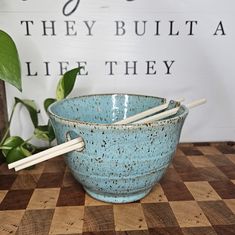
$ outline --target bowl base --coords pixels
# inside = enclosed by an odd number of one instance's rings
[[[92,197],[96,199],[104,202],[115,203],[127,203],[136,201],[141,199],[147,195],[151,190],[151,188],[149,188],[145,190],[139,191],[135,193],[130,194],[130,193],[125,194],[117,195],[114,196],[114,194],[102,193],[88,189],[89,188],[84,187],[85,191]]]

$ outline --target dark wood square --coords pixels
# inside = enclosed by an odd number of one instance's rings
[[[178,182],[182,181],[182,180],[179,175],[175,169],[176,168],[170,167],[166,170],[166,172],[160,182],[161,183],[168,182],[166,181]]]
[[[203,181],[204,178],[201,175],[197,168],[188,166],[189,167],[177,167],[176,170],[179,175],[183,181],[187,182],[188,181]]]
[[[162,183],[161,184],[161,185],[166,196],[169,201],[179,201],[190,200],[194,200],[193,196],[192,195],[183,182],[175,182],[170,181]]]
[[[221,171],[216,167],[203,167],[201,168],[197,168],[201,176],[204,181],[224,181],[228,180],[228,177]]]
[[[14,170],[15,169],[8,169],[8,167],[6,163],[2,162],[0,164],[0,171],[1,175],[11,175],[11,174],[15,175],[16,174]],[[1,155],[0,157],[1,159]]]
[[[178,227],[173,227],[169,228],[150,228],[149,230],[149,234],[152,235],[183,235],[182,230]]]
[[[79,184],[73,176],[71,172],[67,171],[66,171],[64,175],[63,181],[62,183],[62,187],[77,186],[75,185]]]
[[[21,221],[18,229],[16,233],[16,235],[27,234],[46,234],[44,235],[49,234],[50,227],[54,211],[53,209],[48,209],[44,210],[29,210],[25,211],[24,215]]]
[[[0,190],[9,190],[14,182],[17,176],[18,175],[12,174],[10,175],[1,175],[0,178]]]
[[[0,205],[0,210],[15,210],[26,209],[30,199],[33,192],[32,188],[28,190],[12,190],[7,193]]]
[[[196,142],[192,144],[196,147],[205,146],[210,146],[210,143],[208,142]]]
[[[180,148],[182,152],[186,155],[191,155],[189,156],[198,155],[202,155],[202,152],[195,147],[182,147]]]
[[[173,158],[173,162],[172,162],[175,169],[179,169],[184,168],[193,167],[192,163],[190,162],[186,156],[179,156],[181,157],[177,157]]]
[[[235,154],[235,149],[233,148],[234,147],[226,144],[222,144],[218,146],[217,145],[217,149],[223,154]]]
[[[179,226],[177,222],[173,212],[169,204],[170,203],[145,203],[147,204],[142,204],[142,206],[147,223],[147,224],[149,228],[160,227],[175,227]]]
[[[113,206],[111,205],[109,206],[95,206],[85,207],[84,220],[83,231],[86,232],[90,232],[95,231],[93,232],[100,231],[114,231],[115,229],[114,223]]]
[[[84,205],[85,203],[85,192],[81,185],[78,182],[77,185],[69,187],[62,187],[60,191],[59,197],[57,202],[57,206],[77,206]]]
[[[118,231],[114,234],[117,235],[149,235],[149,231],[147,230],[136,230],[134,231]],[[106,235],[106,234],[107,233],[103,234]]]
[[[59,157],[50,161],[47,161],[45,164],[44,171],[42,172],[47,173],[63,173],[65,170],[66,166],[62,156]]]
[[[229,179],[234,180],[235,178],[235,165],[233,164],[229,164],[231,165],[222,166],[218,166],[218,167]]]
[[[213,228],[211,227],[194,227],[190,228],[182,228],[183,234],[186,235],[217,235],[217,234]]]
[[[38,188],[52,188],[61,187],[63,179],[64,173],[43,173],[39,179],[37,185]]]
[[[40,175],[29,174],[25,174],[23,175],[18,175],[11,188],[11,189],[15,190],[16,189],[32,189],[36,188],[37,183],[39,178],[40,178]]]
[[[215,166],[224,166],[233,164],[228,158],[223,155],[206,155],[205,157],[211,161]]]
[[[212,186],[222,199],[231,199],[235,198],[235,185],[230,181],[211,181],[213,182],[209,182],[211,186]]]
[[[198,202],[199,205],[203,211],[212,225],[226,225],[235,224],[235,216],[232,212],[226,205],[223,201],[206,201],[204,202]]]
[[[221,225],[215,225],[214,228],[217,234],[218,235],[234,235],[235,233],[235,224],[231,225],[225,225],[227,226]]]

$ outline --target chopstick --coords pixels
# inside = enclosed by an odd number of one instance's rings
[[[39,153],[33,155],[13,163],[9,164],[8,167],[10,169],[15,168],[16,171],[18,171],[31,166],[58,156],[75,150],[81,151],[84,147],[84,142],[81,137],[74,139],[54,147]],[[161,111],[167,108],[169,104],[169,101],[165,104],[159,106],[162,106],[160,109],[158,106],[149,110],[148,110],[133,116],[136,116],[134,118],[130,117],[131,118],[124,119],[126,124],[133,122],[133,120],[137,120],[141,118],[144,118],[144,119],[141,120],[133,123],[147,123],[162,119],[173,115],[176,114],[180,107],[181,106],[157,114],[150,117],[145,118],[143,117],[145,117]],[[187,105],[188,108],[192,108],[197,106],[206,102],[205,98],[200,100],[198,100],[194,101]],[[180,101],[185,100],[182,98],[177,100]],[[120,124],[120,120],[119,122],[115,122],[114,124]],[[160,111],[155,111],[158,110]]]
[[[35,159],[29,161],[23,164],[18,165],[15,167],[15,171],[18,171],[28,167],[32,166],[41,162],[45,161],[60,155],[76,150],[78,151],[82,151],[84,146],[84,143],[82,139],[79,143],[75,144],[72,145],[60,150],[60,151],[56,153],[56,156],[55,155],[55,153],[48,153],[50,154],[45,153],[44,151],[40,153],[44,153],[44,155]],[[78,138],[75,139],[78,140]],[[71,141],[66,142],[67,143]]]
[[[142,119],[136,122],[133,123],[135,124],[142,124],[151,123],[158,120],[175,115],[178,111],[180,109],[180,105],[179,107],[174,108],[158,114]],[[202,98],[204,99],[195,100],[190,103],[185,106],[190,109],[203,104],[206,103],[206,99]]]
[[[203,99],[195,100],[185,106],[189,109],[196,107],[205,103],[206,103],[207,100],[204,98]]]
[[[32,161],[33,160],[43,157],[46,155],[51,156],[52,154],[54,155],[58,152],[62,152],[66,149],[68,148],[72,149],[71,151],[75,150],[77,148],[82,148],[84,145],[84,143],[81,137],[79,137],[69,141],[56,146],[48,149],[44,151],[38,153],[22,159],[12,163],[8,165],[8,168],[11,169],[20,165],[25,164]]]
[[[115,124],[128,124],[138,120],[154,114],[155,113],[165,110],[169,105],[170,103],[170,101],[169,101],[164,104],[158,106],[147,110],[137,114],[124,119],[114,123]],[[181,102],[182,102],[186,99],[182,98],[178,98],[180,99],[176,99],[176,101]]]
[[[133,123],[134,124],[144,124],[151,123],[158,120],[168,117],[172,116],[177,113],[180,107],[181,106],[174,108],[163,112],[149,117],[144,119],[142,119]]]

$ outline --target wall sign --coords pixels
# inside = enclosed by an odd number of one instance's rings
[[[131,0],[123,0],[119,1],[111,0],[85,0],[37,1],[33,0],[9,1],[5,0],[0,2],[0,27],[13,37],[19,49],[22,64],[23,86],[23,93],[21,94],[14,88],[7,86],[8,109],[12,108],[13,96],[35,99],[41,109],[44,98],[54,96],[56,82],[66,70],[79,66],[84,66],[77,81],[73,96],[87,94],[120,92],[125,93],[134,93],[158,96],[170,98],[185,97],[189,102],[193,99],[204,97],[208,100],[207,105],[191,111],[182,134],[182,141],[208,141],[235,140],[235,128],[234,93],[235,81],[233,77],[234,45],[235,31],[233,27],[235,3],[231,0],[224,4],[219,1],[178,1],[177,5],[173,0]],[[16,118],[20,121],[12,128],[12,132],[27,136],[30,131],[30,126],[24,126],[26,116],[24,111]],[[42,122],[46,119],[46,115],[42,113]]]

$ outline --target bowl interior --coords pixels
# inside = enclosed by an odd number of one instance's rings
[[[76,97],[78,98],[67,99],[54,103],[48,110],[55,115],[64,119],[71,120],[78,120],[84,122],[96,123],[103,124],[109,124],[128,117],[135,114],[146,110],[162,104],[166,101],[164,98],[155,97],[138,95],[115,94],[111,95],[95,95]],[[185,110],[181,110],[180,113],[181,113]]]

